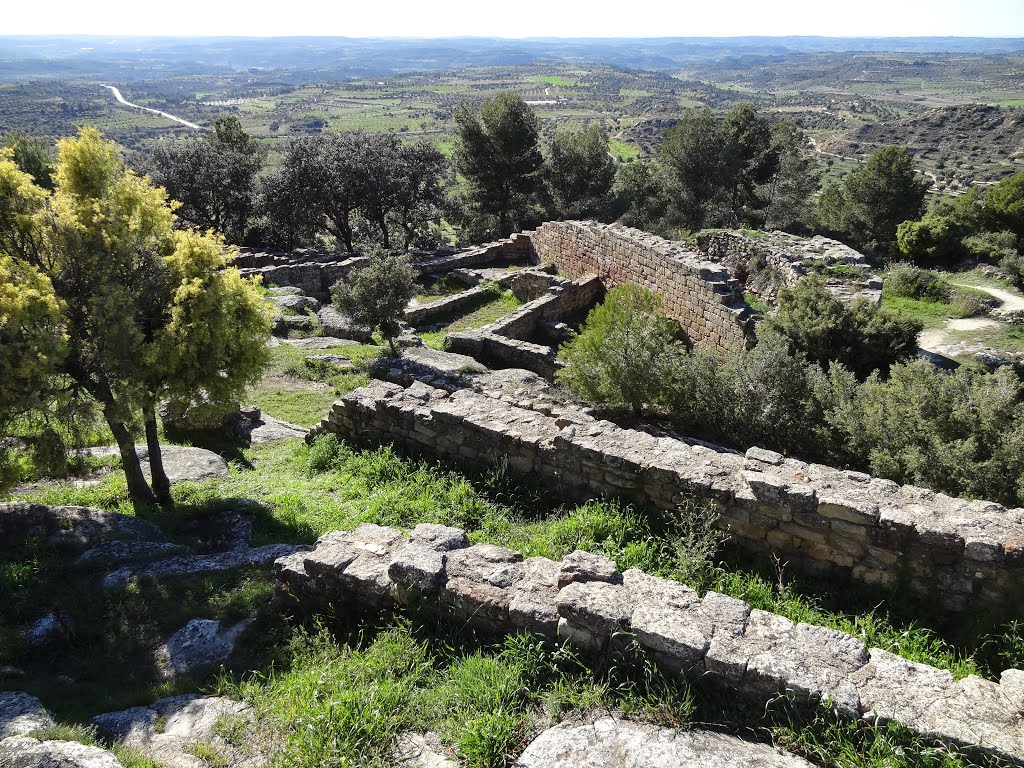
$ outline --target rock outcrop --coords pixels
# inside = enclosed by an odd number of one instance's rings
[[[751,742],[725,734],[701,730],[681,731],[608,718],[603,718],[591,724],[564,724],[546,730],[532,742],[514,764],[513,768],[672,768],[811,768],[812,764],[796,756],[781,754],[769,745]]]

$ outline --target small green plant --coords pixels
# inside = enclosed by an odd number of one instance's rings
[[[212,727],[213,733],[220,737],[229,744],[240,749],[246,745],[249,722],[246,717],[239,715],[225,715],[218,716]]]
[[[229,763],[228,757],[218,750],[214,745],[207,741],[203,740],[197,740],[187,745],[184,750],[193,755],[201,760],[210,768],[225,768]]]
[[[458,741],[458,749],[467,768],[503,768],[510,763],[514,749],[522,738],[523,715],[502,710],[481,715],[464,723],[462,733]]]
[[[307,457],[307,472],[312,475],[322,473],[330,469],[336,461],[341,451],[341,444],[336,434],[332,433],[327,433],[318,436],[310,447]]]

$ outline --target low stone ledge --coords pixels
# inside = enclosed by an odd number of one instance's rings
[[[632,570],[620,574],[601,556],[575,551],[559,563],[542,558],[524,559],[520,553],[490,544],[470,544],[463,531],[422,524],[407,538],[395,529],[366,524],[349,533],[331,532],[322,537],[312,551],[296,553],[276,560],[279,591],[310,611],[326,606],[363,610],[396,607],[454,617],[491,636],[522,629],[563,639],[593,651],[632,637],[661,664],[694,677],[710,675],[748,699],[764,702],[780,692],[831,710],[843,717],[896,721],[922,735],[1016,761],[1024,762],[1024,670],[1006,670],[999,684],[972,676],[956,682],[949,672],[908,661],[876,648],[869,651],[857,638],[829,628],[797,623],[712,591],[702,598],[685,585]]]
[[[914,590],[933,596],[953,612],[994,602],[1009,613],[1024,614],[1017,585],[1024,572],[1024,510],[1008,510],[995,503],[966,501],[858,473],[784,458],[772,452],[752,448],[745,456],[707,446],[626,429],[579,411],[524,408],[471,389],[437,389],[418,382],[408,388],[375,381],[336,402],[326,420],[311,435],[329,430],[362,445],[391,443],[408,453],[490,466],[504,462],[513,473],[556,484],[562,494],[582,500],[613,495],[666,514],[676,514],[679,504],[694,498],[717,503],[721,524],[737,543],[818,570],[833,569],[869,584],[892,586],[899,582]]]

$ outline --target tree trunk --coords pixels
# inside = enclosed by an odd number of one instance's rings
[[[110,412],[110,406],[104,406],[104,415],[119,447],[123,466],[125,472],[129,494],[136,509],[154,505],[156,501],[156,497],[146,481],[130,430]]]
[[[143,408],[144,420],[152,482],[152,488],[157,502],[163,505],[173,505],[170,490],[170,483],[163,466],[154,404],[150,403]]]

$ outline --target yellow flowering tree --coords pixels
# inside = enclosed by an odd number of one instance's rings
[[[47,343],[33,353],[29,342],[11,349],[2,360],[44,394],[54,377],[63,377],[98,405],[119,447],[130,494],[136,504],[170,501],[169,486],[161,464],[155,417],[155,404],[170,393],[203,389],[225,398],[236,396],[257,376],[266,359],[267,318],[255,288],[226,266],[223,243],[215,235],[175,231],[174,205],[163,190],[125,168],[114,144],[104,140],[97,130],[86,128],[76,137],[60,141],[52,193],[37,187],[29,176],[18,170],[9,153],[0,157],[0,262],[25,285],[37,284],[36,314],[42,316],[44,307],[54,322],[37,324],[40,339],[48,329]],[[149,446],[153,488],[146,482],[134,446],[135,438],[144,428]],[[13,317],[20,304],[0,292],[0,318]],[[0,382],[0,403],[10,387],[6,376]]]

